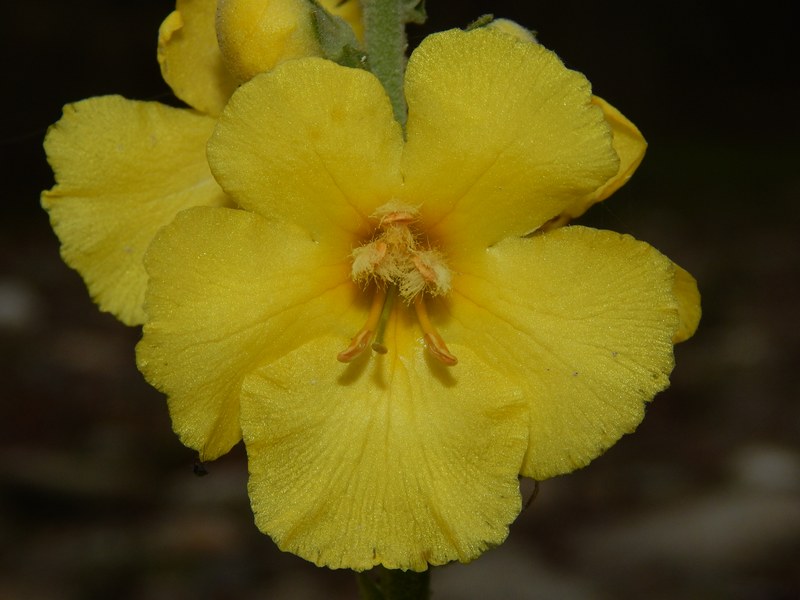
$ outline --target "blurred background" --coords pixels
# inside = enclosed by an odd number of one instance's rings
[[[583,219],[586,223],[631,234],[654,245],[698,277],[703,295],[704,318],[696,338],[678,348],[672,387],[656,398],[640,428],[583,471],[542,483],[537,498],[513,526],[508,541],[470,565],[435,569],[432,589],[436,600],[484,598],[529,599],[682,598],[787,599],[800,597],[800,404],[798,400],[798,196],[800,192],[800,88],[792,20],[775,3],[513,2],[429,0],[429,23],[410,29],[412,46],[430,31],[465,25],[484,12],[511,18],[539,32],[539,40],[589,77],[597,94],[612,102],[640,127],[651,146],[633,181]],[[164,400],[142,380],[133,363],[138,332],[95,310],[79,276],[60,262],[58,244],[39,205],[39,192],[54,184],[40,144],[48,125],[58,120],[64,103],[106,93],[175,104],[154,60],[157,28],[174,6],[170,0],[102,1],[12,0],[5,3],[0,35],[3,87],[0,138],[3,191],[0,250],[0,599],[254,599],[355,598],[352,574],[322,570],[280,551],[254,527],[246,493],[246,463],[241,447],[209,466],[207,477],[193,475],[193,456],[172,434]]]

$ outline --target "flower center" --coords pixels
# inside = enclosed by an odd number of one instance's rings
[[[378,222],[374,239],[353,250],[351,275],[355,282],[365,285],[375,282],[376,290],[366,325],[352,338],[349,346],[336,357],[341,361],[349,362],[364,352],[370,344],[374,351],[383,354],[388,351],[383,344],[383,331],[391,311],[395,294],[399,296],[409,304],[413,304],[428,350],[445,365],[456,365],[457,359],[451,353],[429,319],[424,301],[424,295],[438,296],[448,294],[451,284],[451,273],[441,253],[421,243],[420,237],[413,227],[418,219],[418,209],[408,204],[393,200],[379,207],[370,217]]]

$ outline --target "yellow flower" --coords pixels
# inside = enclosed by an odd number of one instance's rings
[[[67,263],[81,274],[98,306],[131,326],[145,322],[143,303],[147,277],[141,260],[155,233],[180,211],[193,206],[225,206],[231,204],[210,173],[206,157],[206,144],[222,109],[238,83],[225,67],[215,31],[217,0],[178,0],[176,10],[165,19],[159,31],[158,58],[164,78],[176,95],[194,110],[173,108],[154,102],[137,102],[114,96],[92,98],[65,106],[62,119],[50,129],[44,146],[58,185],[42,194],[42,205],[50,214],[51,223],[62,244],[62,256]],[[347,4],[337,10],[335,0],[324,0],[322,4],[347,18],[360,18]],[[257,45],[260,51],[282,44],[280,39]],[[283,14],[284,25],[289,17]]]
[[[168,394],[174,426],[184,442],[211,459],[225,452],[244,435],[250,466],[249,491],[258,526],[283,548],[323,566],[361,570],[375,566],[419,570],[454,560],[469,561],[503,540],[520,509],[518,475],[544,479],[582,467],[641,422],[645,403],[666,386],[673,364],[672,337],[691,312],[693,281],[677,286],[674,264],[651,247],[626,235],[574,226],[542,231],[544,225],[621,176],[610,128],[583,75],[567,70],[551,51],[486,29],[469,32],[451,31],[427,37],[409,60],[405,86],[409,110],[405,138],[381,85],[372,74],[312,58],[289,61],[241,86],[228,103],[209,143],[209,160],[216,179],[243,210],[203,207],[184,211],[155,238],[146,256],[148,320],[137,353],[139,367],[151,383]]]

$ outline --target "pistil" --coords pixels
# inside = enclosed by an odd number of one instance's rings
[[[372,344],[372,350],[379,354],[386,354],[388,350],[384,343],[384,338],[387,325],[397,291],[395,286],[391,286],[384,301],[377,328],[375,338]]]

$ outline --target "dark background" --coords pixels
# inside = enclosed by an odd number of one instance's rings
[[[452,566],[434,571],[434,598],[698,598],[785,599],[800,597],[800,405],[798,401],[798,200],[800,178],[797,57],[791,19],[772,3],[510,2],[429,0],[429,23],[410,31],[413,45],[426,32],[463,25],[484,12],[509,17],[539,31],[539,40],[592,80],[596,92],[617,106],[640,127],[650,143],[647,158],[629,185],[590,213],[584,222],[632,234],[655,245],[698,277],[704,297],[704,318],[696,338],[678,348],[672,387],[655,399],[641,428],[583,471],[543,483],[538,498],[513,526],[508,542],[468,566]],[[132,356],[139,332],[95,311],[79,277],[64,265],[37,196],[53,182],[40,145],[47,126],[59,118],[62,104],[102,93],[174,103],[155,62],[156,28],[173,7],[172,1],[19,0],[4,3],[0,33],[2,76],[0,151],[3,210],[0,231],[0,597],[6,599],[352,598],[356,593],[350,573],[322,570],[278,550],[253,526],[246,493],[246,462],[241,447],[210,466],[207,478],[192,475],[193,455],[172,435],[164,400],[141,380]]]

